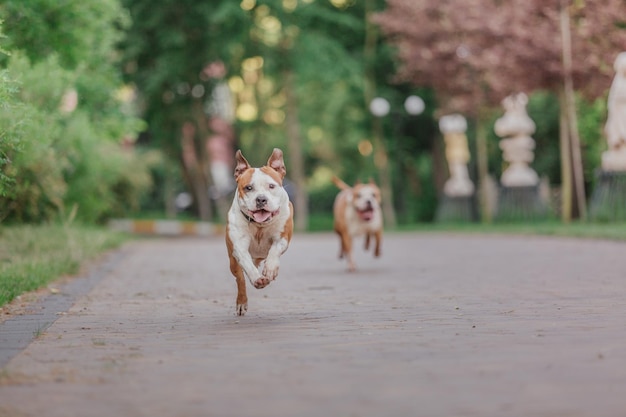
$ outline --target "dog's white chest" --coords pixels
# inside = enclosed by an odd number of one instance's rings
[[[266,258],[273,243],[273,239],[266,233],[262,233],[266,230],[260,229],[253,235],[251,241],[250,240],[249,252],[252,258]]]

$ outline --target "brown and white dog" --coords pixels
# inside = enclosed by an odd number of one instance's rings
[[[293,208],[286,191],[281,184],[286,173],[282,150],[275,148],[266,165],[260,168],[252,168],[239,149],[236,154],[236,165],[234,176],[237,183],[237,187],[232,205],[228,213],[226,232],[226,244],[230,261],[230,270],[236,279],[237,287],[236,311],[238,315],[244,315],[248,309],[245,276],[256,289],[263,288],[276,279],[279,269],[279,258],[287,249],[293,233]]]
[[[368,183],[362,184],[357,182],[352,188],[337,177],[333,177],[333,182],[341,191],[335,198],[333,210],[334,216],[334,230],[339,235],[341,243],[339,258],[347,257],[349,270],[354,271],[356,267],[352,257],[352,241],[355,236],[365,235],[365,250],[369,250],[370,239],[375,238],[374,256],[379,257],[381,253],[381,247],[383,227],[383,218],[380,204],[381,198],[380,190],[372,180]]]

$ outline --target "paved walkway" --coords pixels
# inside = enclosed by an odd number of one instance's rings
[[[594,240],[578,241],[554,238],[408,234],[386,234],[381,259],[374,260],[357,249],[357,273],[348,273],[337,259],[338,243],[333,235],[297,235],[282,260],[280,278],[264,290],[249,289],[249,314],[240,318],[234,315],[235,290],[221,237],[144,240],[127,245],[115,265],[104,273],[96,285],[0,371],[0,417],[101,417],[108,416],[193,417],[351,417],[556,416],[621,417],[626,415],[626,244]]]

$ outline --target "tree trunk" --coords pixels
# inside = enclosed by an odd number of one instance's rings
[[[572,217],[586,218],[586,203],[582,160],[580,146],[580,139],[578,130],[575,99],[572,76],[572,52],[571,39],[570,18],[568,8],[569,4],[569,0],[561,0],[560,21],[562,39],[564,80],[561,114],[565,114],[565,120],[567,124],[567,128],[569,145],[569,153],[568,158],[571,158],[571,166],[574,196],[571,213]]]
[[[208,184],[205,177],[202,172],[200,165],[192,167],[186,167],[188,173],[188,177],[191,183],[192,189],[198,212],[199,218],[203,221],[211,221],[213,216],[210,198],[208,195]]]
[[[393,190],[388,157],[383,136],[382,122],[379,117],[373,117],[372,125],[374,148],[374,163],[378,171],[381,193],[384,221],[387,227],[393,228],[397,225],[393,201]],[[374,67],[376,54],[377,34],[376,27],[371,23],[370,14],[374,12],[374,9],[372,0],[367,0],[365,4],[365,43],[364,47],[365,65],[365,76],[364,95],[365,107],[368,108],[375,95],[376,87],[376,79],[374,71]]]
[[[286,97],[286,122],[288,142],[289,172],[291,178],[295,185],[295,193],[294,210],[295,208],[294,222],[295,230],[300,231],[306,231],[308,224],[308,196],[306,190],[305,162],[302,147],[302,139],[300,131],[300,126],[298,114],[297,100],[295,95],[293,73],[290,69],[283,72]]]
[[[480,208],[481,220],[484,223],[492,223],[493,215],[489,202],[488,171],[488,160],[487,139],[487,135],[485,117],[484,118],[480,111],[476,121],[476,149],[478,173],[479,204]]]
[[[186,122],[181,129],[182,163],[182,167],[190,184],[191,190],[195,201],[199,216],[202,221],[212,221],[212,211],[211,202],[208,195],[208,184],[206,176],[203,171],[202,164],[198,155],[195,138],[196,134],[196,128],[194,124],[190,122]]]
[[[364,102],[365,108],[369,108],[369,104],[370,104],[375,95],[376,85],[374,70],[376,47],[376,40],[377,38],[376,29],[371,22],[371,13],[373,13],[373,7],[372,0],[366,0],[365,5],[365,32],[364,55],[364,75]]]
[[[391,177],[389,166],[389,158],[384,144],[382,122],[379,117],[374,117],[374,124],[373,128],[374,138],[374,163],[378,170],[379,176],[382,204],[383,215],[386,226],[393,228],[397,225],[393,201],[393,193]]]
[[[574,94],[572,89],[566,98],[571,148],[572,167],[573,181],[575,193],[575,209],[573,212],[574,216],[584,221],[587,217],[586,202],[586,197],[584,181],[584,172],[583,168],[579,133],[578,128]]]
[[[569,223],[572,219],[572,198],[573,194],[570,143],[569,136],[569,125],[567,120],[567,116],[565,100],[565,94],[562,90],[559,96],[559,125],[560,147],[561,177],[561,218],[564,223]]]

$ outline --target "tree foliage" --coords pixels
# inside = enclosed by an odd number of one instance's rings
[[[493,108],[507,95],[521,91],[549,90],[560,97],[561,175],[563,195],[563,220],[568,221],[572,214],[584,217],[585,197],[581,145],[585,140],[579,138],[575,105],[574,89],[587,98],[595,99],[603,95],[609,86],[614,58],[626,42],[623,17],[624,3],[620,0],[601,1],[597,0],[572,1],[568,0],[532,1],[515,0],[504,2],[493,0],[473,0],[465,1],[447,0],[435,3],[419,0],[389,0],[388,9],[375,18],[398,49],[401,65],[397,78],[419,85],[427,85],[434,88],[445,109],[461,111],[484,120],[486,108]],[[487,174],[484,151],[477,154],[483,160],[481,180]]]
[[[363,2],[346,2],[342,8],[325,1],[298,1],[266,0],[235,2],[225,0],[212,2],[125,0],[133,22],[123,47],[127,79],[137,85],[143,99],[151,143],[164,146],[175,160],[181,161],[181,127],[189,122],[193,124],[196,153],[201,157],[207,132],[207,110],[211,92],[218,81],[228,81],[234,98],[237,145],[248,155],[259,155],[253,163],[263,163],[274,145],[285,148],[288,174],[292,180],[301,167],[305,178],[298,188],[310,192],[337,193],[330,182],[331,168],[350,181],[375,176],[372,155],[361,155],[358,150],[359,143],[368,139],[370,118],[364,96],[366,64],[364,55],[366,12]],[[393,66],[388,48],[379,39],[380,48],[372,63],[382,87],[380,92],[393,94],[395,87],[387,87],[388,76]],[[224,62],[226,73],[221,80],[207,77],[203,69],[216,60]],[[295,135],[299,135],[299,150],[291,150],[288,143]],[[199,85],[205,94],[194,97],[191,90]],[[375,0],[376,9],[381,9],[385,2]],[[238,111],[253,108],[255,112],[244,114]],[[298,125],[289,127],[290,120]]]
[[[423,0],[389,0],[387,9],[375,18],[397,49],[401,65],[397,78],[417,84],[432,86],[443,101],[458,100],[451,104],[458,110],[472,113],[478,101],[494,107],[507,95],[521,91],[533,91],[542,89],[557,91],[563,84],[563,53],[559,21],[561,1],[557,0],[546,1],[446,0],[434,3]],[[613,73],[612,66],[615,56],[626,43],[626,31],[620,30],[626,22],[621,16],[625,6],[621,0],[586,0],[574,2],[568,6],[572,24],[573,65],[572,74],[576,89],[590,97],[599,97],[607,90]]]
[[[122,150],[121,141],[133,137],[143,125],[126,108],[116,93],[122,84],[114,59],[114,44],[122,35],[121,28],[127,17],[116,0],[96,2],[38,0],[29,2],[7,0],[0,5],[0,16],[5,19],[6,40],[4,48],[11,53],[0,60],[5,75],[14,81],[11,97],[0,110],[0,124],[5,130],[0,147],[5,162],[0,168],[3,175],[11,179],[11,184],[4,189],[5,197],[0,200],[0,219],[36,222],[61,217],[65,220],[75,215],[85,221],[100,221],[114,214],[121,214],[135,205],[141,192],[149,186],[145,159],[130,150]],[[9,139],[20,146],[6,147]],[[77,102],[71,99],[76,91]]]

